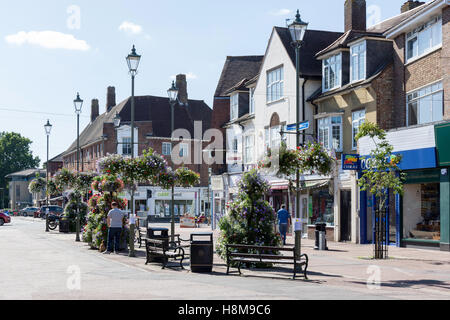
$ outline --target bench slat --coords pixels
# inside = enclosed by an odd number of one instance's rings
[[[285,259],[289,259],[293,260],[294,258],[294,256],[277,255],[261,254],[257,254],[239,253],[230,253],[229,255],[232,257],[247,257],[252,258],[252,257],[256,258],[267,259],[281,259],[279,260]]]
[[[276,247],[260,246],[246,245],[228,244],[227,246],[230,248],[234,248],[238,249],[242,248],[243,249],[265,250],[280,251],[294,251],[295,249],[293,246],[292,248],[286,247]]]

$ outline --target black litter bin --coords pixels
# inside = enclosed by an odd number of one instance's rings
[[[314,249],[317,250],[328,250],[326,240],[326,223],[316,223],[315,238],[315,245]]]
[[[69,233],[70,231],[70,220],[66,218],[63,218],[59,220],[59,232],[62,233]]]
[[[190,259],[191,271],[197,273],[208,273],[212,272],[213,266],[213,233],[192,233],[190,237]]]
[[[156,228],[148,227],[147,230],[147,238],[152,239],[160,239],[165,241],[167,243],[164,245],[168,246],[169,244],[169,240],[168,229],[166,228]],[[150,261],[161,262],[164,258],[160,257],[162,258],[155,257]]]

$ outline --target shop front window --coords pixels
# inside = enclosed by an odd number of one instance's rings
[[[431,240],[440,241],[440,183],[425,183],[423,184],[409,184],[405,185],[405,191],[403,203],[403,237],[408,239]]]
[[[334,199],[333,195],[330,195],[328,188],[323,188],[321,189],[314,190],[311,192],[312,196],[312,212],[310,212],[310,217],[309,222],[312,226],[317,223],[325,223],[329,226],[334,226]]]
[[[174,200],[174,213],[175,217],[179,217],[186,214],[192,215],[194,214],[193,210],[194,208],[192,200]],[[171,218],[171,200],[155,200],[155,218]]]

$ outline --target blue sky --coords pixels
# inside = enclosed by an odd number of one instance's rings
[[[125,59],[134,43],[142,59],[136,82],[136,94],[165,96],[173,75],[180,73],[188,74],[188,92],[191,99],[204,100],[211,107],[214,92],[226,55],[263,55],[273,26],[285,26],[285,19],[294,17],[296,8],[300,9],[302,19],[310,23],[308,28],[318,30],[343,31],[343,14],[344,0],[314,0],[245,1],[231,0],[225,1],[195,0],[185,1],[123,0],[68,1],[64,0],[17,0],[0,2],[0,131],[15,131],[31,139],[33,153],[46,161],[46,138],[43,126],[48,118],[54,126],[50,139],[50,158],[64,151],[76,137],[76,119],[72,102],[78,90],[85,102],[81,119],[81,130],[89,121],[91,99],[98,98],[100,102],[100,113],[105,111],[106,88],[111,85],[116,87],[117,103],[130,95],[130,81]],[[367,4],[373,14],[369,15],[369,25],[374,21],[383,20],[399,13],[403,0],[367,0]]]

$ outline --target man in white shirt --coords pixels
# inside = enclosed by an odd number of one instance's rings
[[[103,253],[108,254],[113,253],[113,248],[115,253],[119,252],[120,246],[120,237],[121,237],[124,220],[124,217],[126,217],[126,213],[119,209],[118,210],[118,205],[115,201],[112,204],[112,210],[110,210],[107,216],[108,234],[107,250]]]

